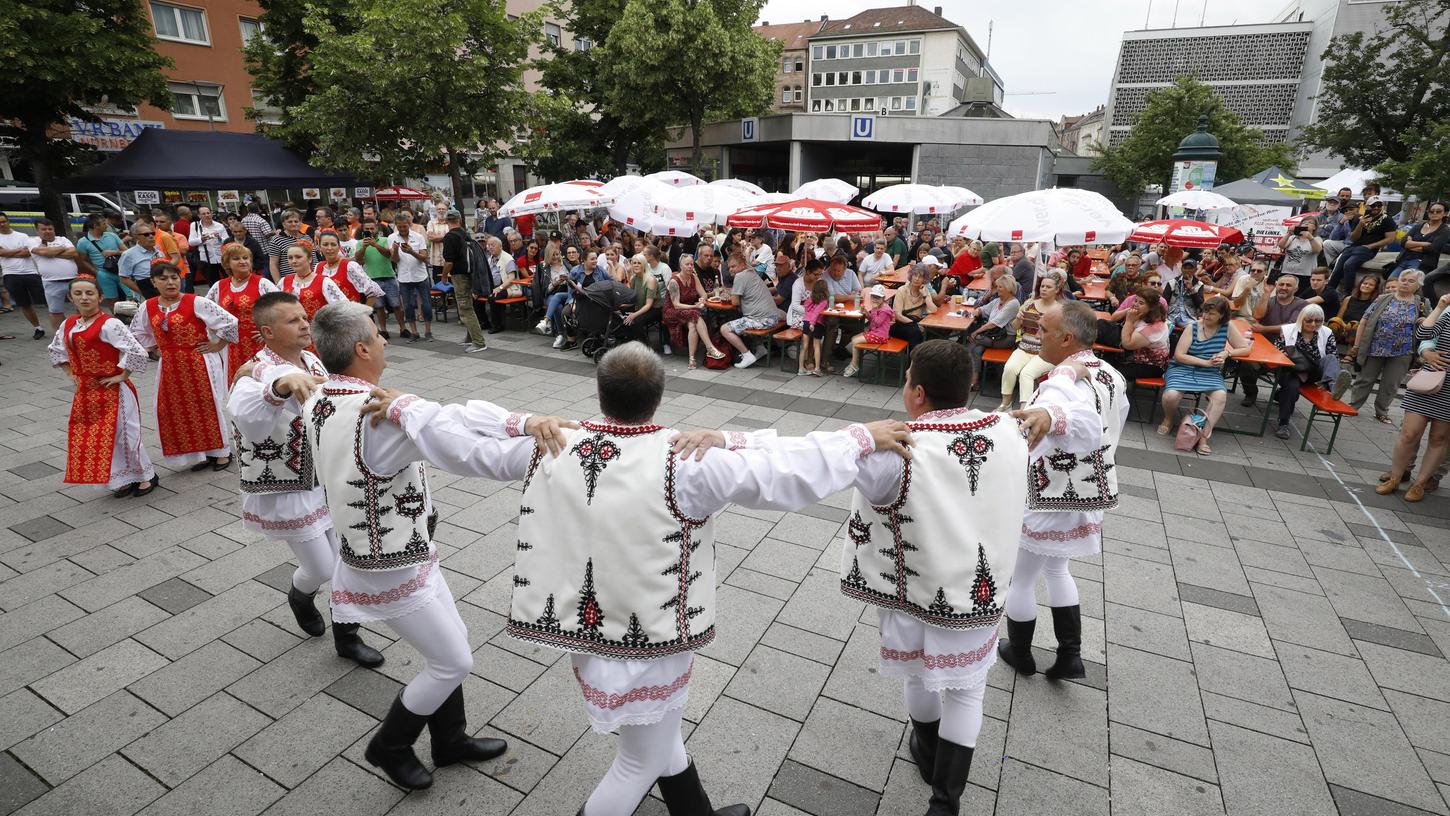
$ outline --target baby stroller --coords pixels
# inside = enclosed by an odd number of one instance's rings
[[[595,282],[583,290],[575,289],[573,315],[574,335],[581,340],[581,353],[597,362],[607,350],[629,339],[626,332],[621,310],[631,307],[634,301],[634,291],[628,286],[612,279]]]

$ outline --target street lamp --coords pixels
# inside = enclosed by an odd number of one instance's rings
[[[1213,187],[1217,164],[1223,155],[1218,138],[1208,132],[1208,118],[1206,114],[1201,114],[1195,131],[1183,138],[1173,156],[1173,166],[1169,188],[1162,193],[1168,195],[1186,190],[1207,190]]]

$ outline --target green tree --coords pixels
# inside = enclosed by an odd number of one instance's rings
[[[273,107],[285,110],[300,105],[319,90],[312,72],[312,57],[320,43],[314,27],[309,31],[308,20],[325,19],[332,31],[342,35],[356,32],[359,18],[350,4],[317,4],[295,0],[258,0],[263,12],[259,19],[263,31],[244,45],[244,53],[257,95]],[[258,123],[258,131],[282,140],[291,149],[304,156],[310,156],[315,146],[315,136],[290,116],[284,116],[280,124]],[[257,118],[257,110],[247,107],[247,116]]]
[[[90,118],[89,106],[109,106],[126,109],[144,102],[169,110],[172,100],[162,70],[172,63],[155,52],[151,21],[139,0],[10,0],[0,19],[0,97],[0,136],[14,139],[20,155],[30,164],[46,215],[68,233],[68,216],[56,183],[93,157],[93,151],[59,135],[65,131],[68,117]]]
[[[780,43],[763,39],[752,30],[764,0],[628,0],[603,45],[601,72],[606,89],[606,108],[622,120],[660,130],[669,126],[687,125],[692,137],[692,167],[700,168],[702,128],[706,120],[755,115],[769,111],[775,73],[782,47]]]
[[[1406,144],[1411,158],[1404,160],[1388,159],[1375,166],[1379,179],[1386,187],[1416,195],[1423,200],[1443,199],[1450,194],[1450,159],[1446,147],[1450,142],[1450,121],[1443,120],[1434,123],[1407,137]]]
[[[492,162],[519,135],[526,98],[521,86],[521,70],[537,20],[531,16],[510,20],[503,5],[489,0],[360,0],[351,9],[356,21],[355,31],[340,31],[326,15],[306,15],[303,29],[319,43],[308,54],[306,73],[315,85],[314,93],[286,109],[296,135],[313,141],[313,162],[333,170],[388,177],[421,175],[447,162],[456,198],[461,192],[465,164]]]
[[[1386,184],[1407,193],[1428,194],[1445,191],[1445,186],[1416,187],[1436,175],[1431,164],[1450,162],[1450,145],[1426,137],[1450,119],[1450,0],[1411,0],[1384,6],[1384,26],[1371,36],[1357,32],[1333,38],[1322,55],[1325,62],[1316,109],[1316,121],[1304,129],[1301,139],[1305,145],[1342,158],[1352,166],[1378,169]],[[1410,171],[1417,165],[1425,172]]]
[[[1147,92],[1144,110],[1133,118],[1131,133],[1117,146],[1090,145],[1095,154],[1093,167],[1107,175],[1124,194],[1135,195],[1151,184],[1160,184],[1166,189],[1171,179],[1173,155],[1182,139],[1195,130],[1201,115],[1208,116],[1208,132],[1217,137],[1224,155],[1217,164],[1216,179],[1236,180],[1276,164],[1291,173],[1295,167],[1295,159],[1291,145],[1267,141],[1262,132],[1242,124],[1238,116],[1226,106],[1216,91],[1190,76],[1180,76],[1173,85]]]

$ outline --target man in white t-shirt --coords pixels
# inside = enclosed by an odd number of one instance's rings
[[[11,295],[14,306],[19,307],[33,327],[33,340],[45,337],[45,332],[40,326],[33,305],[44,300],[45,296],[40,277],[31,254],[30,245],[33,237],[11,229],[8,216],[0,212],[0,271],[3,275],[4,286]]]
[[[58,330],[65,317],[65,308],[70,282],[77,277],[79,252],[68,238],[57,235],[53,222],[47,218],[37,218],[37,235],[29,241],[32,259],[41,279],[53,332]]]
[[[389,248],[401,294],[403,313],[411,335],[409,343],[432,339],[431,328],[432,315],[431,300],[432,281],[429,267],[429,242],[426,234],[413,223],[412,213],[400,209],[395,220],[395,232],[389,239]],[[425,330],[423,335],[418,334],[416,317],[420,311]]]
[[[886,245],[884,241],[875,241],[874,246],[874,251],[860,262],[859,269],[864,281],[865,285],[870,286],[876,284],[879,274],[893,270],[893,263],[892,258],[886,254]]]

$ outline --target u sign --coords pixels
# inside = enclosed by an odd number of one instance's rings
[[[749,117],[741,119],[741,142],[753,142],[757,141],[759,119],[756,117]]]
[[[851,123],[850,140],[874,140],[874,135],[875,115],[854,115],[850,118]]]

